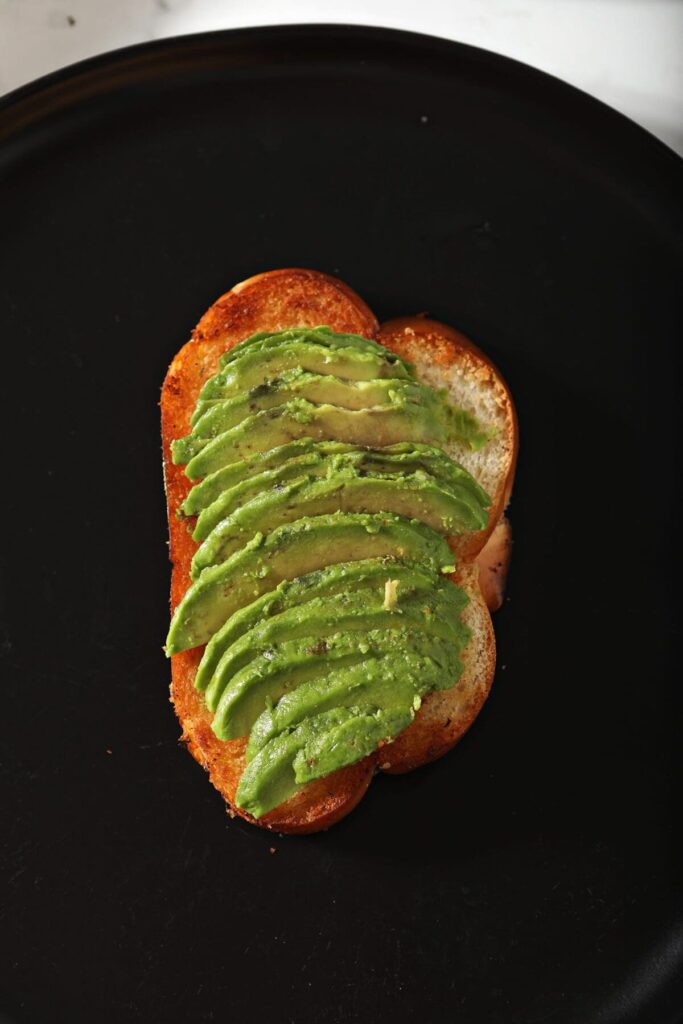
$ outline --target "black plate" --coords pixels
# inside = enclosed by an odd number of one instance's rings
[[[607,108],[547,76],[494,55],[434,39],[365,28],[302,27],[245,31],[167,41],[87,62],[19,91],[2,108],[1,318],[5,480],[3,562],[3,819],[2,1008],[13,1022],[458,1021],[464,1024],[672,1022],[681,1007],[681,847],[675,835],[680,757],[676,628],[680,582],[670,566],[677,522],[675,357],[681,321],[681,163],[662,144]],[[305,839],[277,838],[229,818],[203,773],[178,744],[179,728],[167,700],[169,667],[160,651],[168,615],[168,579],[156,404],[165,367],[204,309],[229,285],[260,270],[291,264],[339,273],[383,316],[427,310],[482,343],[508,377],[519,407],[523,444],[514,502],[515,556],[508,603],[497,617],[500,665],[491,700],[470,734],[447,759],[402,778],[378,778],[356,813],[329,833]]]

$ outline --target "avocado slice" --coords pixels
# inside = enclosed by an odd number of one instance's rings
[[[229,739],[248,735],[254,722],[268,706],[268,699],[276,699],[313,677],[345,679],[351,691],[358,688],[358,681],[367,678],[368,661],[373,660],[360,651],[357,642],[349,642],[349,638],[336,649],[330,637],[325,648],[318,638],[309,636],[296,643],[288,642],[275,652],[268,652],[248,665],[235,680],[236,688],[230,687],[230,699],[225,706],[221,705],[220,717],[214,717],[212,728],[218,739]],[[321,657],[314,652],[326,649],[326,663],[321,665]],[[335,701],[320,710],[335,706]]]
[[[299,341],[319,344],[332,349],[351,348],[376,353],[392,361],[405,361],[377,341],[359,335],[346,333],[337,333],[324,324],[315,328],[305,327],[288,328],[280,331],[270,332],[259,332],[243,340],[221,356],[218,364],[222,368],[241,356],[247,349],[263,351],[267,349],[280,347],[286,342]]]
[[[403,559],[386,556],[330,565],[290,580],[284,580],[275,588],[233,614],[211,638],[206,647],[195,676],[194,685],[198,690],[206,690],[225,652],[245,634],[260,623],[291,608],[298,608],[314,599],[359,591],[365,588],[383,589],[388,579],[415,586],[422,581],[425,587],[435,576],[434,570]]]
[[[290,460],[276,468],[254,476],[222,493],[211,505],[200,513],[193,534],[193,540],[204,541],[225,519],[246,515],[245,505],[259,496],[264,503],[264,513],[276,503],[276,493],[284,494],[283,487],[301,478],[310,481],[321,478],[329,481],[355,478],[369,480],[421,481],[432,484],[455,499],[465,502],[478,522],[484,514],[484,509],[490,505],[488,497],[466,470],[451,462],[451,472],[444,472],[437,479],[415,462],[413,473],[404,471],[410,467],[409,461],[398,457],[374,458],[371,453],[361,450],[326,458],[313,451],[304,456]],[[343,503],[334,505],[327,511],[333,511],[340,507],[350,511],[356,509]],[[392,507],[390,503],[385,510],[404,512]],[[371,508],[362,508],[363,512],[376,510]]]
[[[427,442],[442,441],[449,439],[447,406],[432,403],[427,408],[422,403],[405,401],[358,410],[344,409],[328,403],[318,405],[301,398],[292,398],[282,404],[253,413],[234,426],[212,437],[202,437],[194,432],[172,443],[172,456],[175,464],[189,463],[185,472],[192,479],[220,466],[212,464],[208,470],[196,472],[197,461],[202,454],[222,450],[225,458],[231,447],[234,454],[220,464],[240,459],[253,452],[266,450],[300,437],[310,436],[317,440],[339,440],[361,445],[381,446],[407,440]]]
[[[383,357],[387,356],[393,361],[401,361],[400,357],[377,341],[360,335],[335,332],[327,326],[309,327],[302,326],[267,332],[257,333],[240,341],[222,354],[218,361],[219,369],[223,369],[233,363],[248,351],[266,351],[270,349],[280,349],[287,344],[296,343],[317,344],[333,351],[347,349],[373,353]]]
[[[312,479],[323,475],[328,467],[323,459],[313,452],[290,460],[280,466],[260,473],[222,492],[216,500],[199,514],[192,536],[198,542],[205,540],[218,525],[257,496],[282,490],[283,486],[297,479]]]
[[[303,437],[311,437],[318,441],[335,440],[371,447],[380,447],[403,441],[439,443],[458,437],[451,429],[452,418],[447,406],[425,409],[417,403],[408,402],[394,406],[379,406],[364,410],[346,410],[327,404],[315,405],[303,399],[293,399],[283,405],[248,416],[239,425],[209,440],[189,435],[174,442],[172,447],[174,464],[187,462],[186,475],[193,480],[251,455]]]
[[[398,576],[400,598],[394,607],[387,607],[384,587],[315,598],[303,605],[288,609],[260,623],[227,648],[220,660],[205,693],[207,708],[218,711],[214,724],[216,733],[224,739],[222,722],[230,719],[235,698],[241,701],[255,683],[248,671],[243,677],[242,670],[265,653],[267,660],[281,662],[276,656],[276,648],[298,638],[312,635],[320,639],[344,630],[350,634],[381,628],[411,627],[418,631],[456,643],[460,638],[459,615],[465,603],[464,592],[450,582],[441,580],[434,573],[421,575],[409,571]],[[276,700],[280,693],[269,692],[270,699]]]
[[[257,819],[292,796],[301,785],[345,765],[352,764],[373,752],[381,741],[393,738],[412,721],[412,710],[371,711],[352,707],[329,710],[307,720],[291,732],[282,733],[269,742],[246,768],[240,780],[236,795],[236,804]]]
[[[490,505],[491,501],[489,496],[465,468],[455,461],[442,449],[433,445],[411,442],[401,442],[380,448],[364,449],[363,468],[369,472],[394,475],[423,471],[445,486],[464,485],[475,495],[477,503],[487,509]]]
[[[248,458],[227,465],[206,476],[191,489],[181,508],[183,516],[197,515],[220,497],[223,492],[243,482],[248,481],[266,471],[277,468],[287,462],[312,453],[323,456],[358,451],[358,447],[347,443],[330,441],[326,442],[318,442],[308,436],[263,452],[258,452]]]
[[[468,490],[464,484],[454,485],[447,490],[425,474],[420,472],[398,477],[357,476],[350,469],[336,473],[328,479],[313,480],[303,477],[274,491],[259,494],[231,516],[218,523],[196,552],[192,560],[191,575],[195,580],[204,569],[223,561],[250,540],[257,531],[268,533],[277,527],[305,516],[315,516],[340,511],[347,512],[392,513],[420,521],[438,532],[453,536],[468,530],[479,530],[486,526],[487,515],[476,499],[476,493]]]
[[[370,380],[378,378],[392,378],[413,379],[413,375],[407,364],[386,351],[377,352],[349,346],[343,347],[331,347],[316,341],[285,339],[273,347],[262,349],[257,345],[239,352],[205,383],[198,397],[201,401],[216,398],[224,399],[245,392],[267,380],[277,377],[288,370],[299,369],[313,373],[330,374],[343,379],[354,380]]]
[[[415,711],[413,707],[407,708],[398,706],[384,709],[356,708],[339,708],[340,712],[346,710],[353,713],[347,719],[325,733],[321,730],[307,742],[305,747],[297,752],[293,764],[297,784],[304,784],[326,775],[340,768],[354,763],[377,750],[380,746],[390,741],[413,721]],[[313,719],[308,719],[297,728],[306,733],[308,724]]]
[[[329,404],[352,410],[364,409],[375,406],[398,405],[408,401],[422,404],[426,407],[444,402],[443,396],[439,392],[411,380],[379,379],[364,381],[346,381],[331,375],[322,375],[293,370],[255,386],[244,393],[225,399],[198,400],[191,422],[193,438],[212,438],[239,424],[243,419],[259,411],[279,406],[294,398],[303,398],[315,404]]]
[[[375,515],[336,513],[332,515],[301,519],[274,530],[266,539],[259,533],[242,549],[225,562],[206,570],[188,590],[174,612],[166,644],[168,656],[206,643],[233,613],[286,579],[291,579],[332,564],[381,556],[390,556],[418,561],[438,572],[453,572],[453,555],[444,539],[428,527],[390,514]]]
[[[491,500],[468,472],[441,449],[434,446],[410,442],[402,442],[380,448],[371,448],[339,442],[327,441],[319,442],[311,438],[303,438],[222,468],[206,477],[192,488],[182,507],[183,515],[196,515],[219,499],[223,500],[223,493],[243,482],[255,484],[263,472],[281,467],[293,460],[312,454],[328,461],[332,456],[349,455],[349,463],[373,473],[392,474],[423,470],[443,483],[458,483],[465,479],[477,493],[479,503],[487,508]],[[224,507],[226,517],[230,512],[230,502],[226,500]],[[235,492],[235,499],[243,498],[243,492]],[[253,494],[258,492],[254,486]]]
[[[216,712],[211,728],[220,740],[247,735],[259,714],[302,683],[315,677],[323,687],[328,686],[331,693],[341,670],[360,662],[365,667],[358,679],[370,681],[373,660],[392,653],[404,666],[406,679],[411,677],[405,656],[444,659],[446,650],[450,648],[458,665],[457,650],[463,646],[463,627],[459,626],[457,603],[434,601],[423,591],[402,600],[398,609],[388,610],[380,602],[368,607],[359,594],[339,611],[339,621],[334,623],[334,605],[302,609],[311,619],[311,623],[297,622],[290,632],[280,624],[274,632],[285,639],[270,645],[258,642],[257,637],[244,637],[220,666],[206,694],[207,707]],[[438,624],[437,616],[448,618],[447,628]]]
[[[369,652],[364,658],[360,654],[355,663],[340,664],[342,658],[337,658],[307,679],[287,687],[275,706],[266,703],[265,709],[251,726],[246,755],[247,763],[275,736],[298,725],[306,719],[334,707],[355,706],[381,708],[396,706],[419,708],[422,697],[428,692],[452,687],[462,673],[463,665],[458,654],[469,640],[469,631],[464,628],[459,648],[454,643],[400,629],[368,632],[361,645]],[[330,637],[327,644],[337,638]]]

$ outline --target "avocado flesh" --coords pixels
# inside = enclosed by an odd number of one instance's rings
[[[234,524],[259,523],[259,515],[265,516],[258,529],[270,529],[268,516],[279,503],[288,504],[287,487],[304,480],[310,484],[321,478],[332,488],[336,482],[345,487],[349,481],[354,480],[352,491],[344,490],[344,500],[322,510],[375,511],[387,510],[421,519],[437,529],[443,529],[443,524],[437,525],[420,513],[392,507],[391,498],[386,506],[362,507],[356,503],[362,500],[360,481],[364,479],[371,490],[373,481],[378,481],[376,500],[388,491],[390,480],[400,486],[404,499],[407,491],[419,491],[427,503],[462,502],[466,508],[460,518],[463,529],[481,529],[486,522],[485,508],[490,504],[489,498],[464,469],[459,476],[452,472],[450,479],[432,477],[429,472],[419,468],[411,473],[405,471],[405,462],[389,458],[378,461],[361,452],[324,459],[312,453],[256,476],[222,493],[219,498],[200,514],[192,535],[196,541],[204,541],[215,531],[229,531],[226,520],[231,519]],[[314,514],[305,508],[305,502],[309,499],[308,490],[296,491],[304,514]],[[325,489],[321,484],[316,493],[322,493]],[[379,472],[374,470],[374,465],[381,467]],[[420,501],[416,501],[413,507],[417,509]]]
[[[225,466],[209,474],[193,486],[182,506],[182,514],[186,516],[198,515],[204,509],[221,497],[222,493],[267,471],[278,468],[288,462],[311,454],[322,455],[342,454],[359,450],[356,446],[339,442],[318,442],[311,438],[302,438],[263,452],[256,453],[248,458]]]
[[[348,455],[348,464],[369,472],[393,474],[423,470],[443,483],[459,483],[466,480],[475,493],[480,504],[486,507],[490,505],[489,497],[465,469],[449,457],[442,449],[429,445],[410,442],[402,442],[380,448],[372,448],[332,441],[318,442],[311,438],[304,438],[255,455],[248,459],[225,467],[207,476],[192,488],[182,507],[184,514],[189,516],[198,514],[223,497],[224,493],[243,482],[253,483],[266,471],[277,469],[305,456],[314,456],[328,463],[332,456]]]
[[[193,463],[203,452],[216,446],[232,444],[237,450],[231,461],[235,461],[254,451],[263,451],[301,437],[312,437],[316,440],[341,441],[362,445],[382,446],[400,441],[442,441],[450,437],[447,425],[450,415],[444,403],[431,403],[428,407],[418,401],[403,401],[362,409],[347,409],[328,403],[316,404],[301,397],[294,397],[269,409],[262,409],[245,416],[238,424],[212,436],[202,436],[194,432],[172,443],[173,463],[188,463],[186,474],[192,478]]]
[[[324,462],[313,453],[291,460],[279,467],[265,471],[226,490],[208,507],[202,510],[198,517],[192,536],[195,541],[202,542],[224,520],[242,508],[259,494],[272,493],[275,489],[281,490],[282,486],[301,478],[312,479],[323,474],[326,468]]]
[[[274,589],[233,614],[212,637],[206,647],[195,676],[194,685],[198,690],[206,690],[227,649],[261,622],[289,609],[301,607],[314,599],[363,590],[371,587],[383,589],[388,579],[415,586],[421,581],[425,587],[435,574],[433,569],[420,567],[416,563],[387,556],[330,565],[294,579],[283,581]]]
[[[193,480],[254,454],[307,436],[320,441],[334,440],[371,447],[381,447],[403,441],[440,443],[455,437],[450,432],[449,417],[441,414],[442,409],[424,409],[418,404],[409,402],[395,406],[381,406],[363,410],[344,410],[331,405],[315,405],[303,399],[293,399],[283,405],[248,416],[239,425],[209,440],[189,436],[173,443],[173,462],[177,463],[187,462],[185,474]]]
[[[233,613],[286,579],[290,580],[323,567],[343,562],[385,556],[415,560],[438,572],[453,571],[453,555],[444,539],[427,527],[390,514],[374,515],[336,513],[332,515],[300,519],[277,529],[266,538],[259,534],[242,549],[225,562],[206,570],[188,590],[175,610],[166,643],[166,653],[171,655],[206,643]]]
[[[263,382],[245,393],[226,399],[199,401],[191,421],[192,430],[190,436],[194,438],[212,438],[237,425],[248,416],[260,411],[280,406],[295,398],[302,398],[314,404],[328,404],[351,410],[356,410],[385,405],[396,405],[406,401],[423,404],[426,408],[444,401],[434,390],[409,380],[379,379],[367,381],[346,381],[330,375],[325,376],[311,373],[290,371],[279,378]]]
[[[296,783],[303,784],[325,776],[335,770],[354,763],[377,750],[380,745],[389,742],[412,722],[414,717],[414,708],[392,707],[386,709],[354,708],[339,708],[351,712],[348,719],[326,733],[321,731],[306,744],[305,748],[299,750],[293,761]],[[304,722],[298,729],[307,730],[307,726]]]
[[[299,725],[306,719],[334,707],[356,706],[378,708],[401,707],[417,709],[423,696],[428,692],[453,686],[461,674],[463,666],[454,643],[414,635],[402,636],[402,630],[372,631],[363,639],[368,655],[359,657],[356,664],[338,666],[337,661],[316,676],[289,686],[273,706],[267,705],[251,727],[246,754],[248,764],[266,744],[279,734]],[[467,643],[468,633],[463,631],[460,649]]]
[[[298,369],[313,373],[330,374],[343,379],[354,380],[370,380],[380,378],[393,378],[412,379],[412,373],[402,361],[388,358],[389,354],[372,352],[348,347],[335,349],[313,342],[292,340],[283,342],[263,352],[256,346],[241,353],[205,383],[198,397],[201,401],[217,398],[225,399],[245,392],[269,379],[275,378],[287,371]]]
[[[225,651],[206,690],[205,699],[209,710],[216,710],[217,735],[221,735],[236,698],[242,699],[255,683],[248,671],[243,677],[239,674],[253,661],[268,652],[275,657],[274,647],[312,634],[320,639],[344,630],[351,634],[380,628],[409,627],[431,636],[457,642],[459,614],[463,606],[462,591],[447,581],[439,581],[434,573],[430,578],[399,583],[401,597],[395,608],[384,607],[384,588],[316,598],[302,606],[291,608],[264,621],[245,634]]]
[[[284,343],[293,341],[315,343],[333,349],[351,348],[375,353],[392,361],[402,361],[399,357],[376,341],[359,335],[335,332],[329,327],[323,325],[313,328],[304,327],[290,328],[273,332],[259,332],[243,340],[219,358],[219,365],[222,369],[241,356],[246,350],[262,352],[267,349],[281,347]]]
[[[236,673],[222,694],[212,725],[216,737],[225,740],[249,735],[257,719],[264,713],[275,715],[268,738],[319,711],[343,704],[366,704],[373,701],[366,693],[373,682],[372,694],[382,693],[390,702],[411,704],[421,685],[432,690],[442,681],[452,684],[462,666],[457,656],[450,658],[454,669],[446,676],[447,650],[457,651],[452,637],[447,640],[420,631],[418,622],[407,632],[400,614],[382,618],[376,614],[355,627],[356,631],[348,634],[332,633],[308,634],[283,642],[274,649],[267,649]],[[403,666],[404,689],[396,681],[398,673],[389,681],[384,670],[391,663]],[[285,710],[300,717],[285,720]],[[343,692],[344,684],[350,689],[346,698]],[[289,702],[280,713],[284,700]],[[263,744],[255,739],[258,748]]]
[[[335,708],[308,720],[293,731],[281,734],[266,745],[246,768],[240,780],[236,795],[237,806],[258,818],[291,797],[301,785],[317,777],[321,777],[342,766],[354,763],[373,752],[380,741],[391,739],[410,724],[412,713],[399,710],[369,712],[360,708]]]
[[[391,513],[420,521],[434,530],[451,537],[467,530],[480,530],[486,525],[487,515],[463,486],[447,491],[421,473],[397,477],[360,477],[340,472],[329,479],[318,480],[298,479],[276,491],[258,495],[231,516],[218,524],[200,546],[192,560],[191,575],[194,580],[206,569],[226,559],[251,539],[258,530],[268,532],[303,516],[311,517],[336,512]]]

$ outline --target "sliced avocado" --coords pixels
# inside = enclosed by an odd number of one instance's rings
[[[367,676],[367,664],[371,659],[360,651],[357,643],[349,643],[349,638],[337,648],[328,641],[325,665],[321,664],[321,657],[314,652],[323,649],[322,642],[311,635],[296,642],[288,641],[276,652],[267,652],[244,668],[234,679],[230,688],[230,700],[220,708],[220,715],[213,718],[212,728],[218,739],[229,739],[248,735],[253,724],[267,706],[268,699],[276,700],[291,689],[315,677],[343,678],[352,687]],[[363,662],[358,676],[359,662]]]
[[[304,784],[326,775],[340,768],[354,763],[372,753],[382,745],[389,742],[413,721],[415,708],[391,707],[383,709],[360,708],[338,709],[356,712],[345,721],[326,732],[320,731],[296,754],[293,764],[297,784]],[[297,728],[307,732],[307,724],[313,719],[308,719]]]
[[[245,770],[240,780],[236,795],[236,804],[257,819],[292,796],[302,784],[344,765],[352,764],[373,752],[382,740],[392,738],[412,721],[412,713],[397,710],[371,712],[358,708],[336,708],[309,719],[291,732],[280,734],[263,748]]]
[[[248,347],[255,346],[267,339],[272,338],[275,334],[284,332],[261,331],[247,337],[238,342],[230,349],[222,354],[219,358],[218,362],[220,368],[224,366]]]
[[[400,442],[395,444],[381,448],[364,449],[363,468],[370,472],[385,474],[393,474],[408,473],[422,470],[438,481],[446,485],[466,484],[467,488],[475,493],[477,502],[485,508],[490,507],[490,498],[466,469],[454,460],[442,449],[432,445],[412,442]]]
[[[323,325],[314,328],[306,327],[290,328],[274,332],[260,332],[245,339],[220,357],[219,364],[221,369],[232,362],[248,349],[252,351],[279,347],[286,342],[296,341],[316,343],[334,349],[352,348],[376,353],[393,361],[402,361],[397,355],[376,341],[356,334],[338,333]]]
[[[167,639],[166,650],[168,655],[206,643],[234,612],[274,588],[284,579],[291,579],[332,564],[381,556],[390,556],[418,561],[438,572],[453,572],[453,555],[444,539],[428,527],[390,514],[373,515],[338,513],[332,515],[301,519],[277,529],[266,538],[259,534],[243,549],[233,555],[228,561],[207,569],[188,590],[175,610]]]
[[[206,382],[198,397],[202,400],[217,398],[223,399],[243,393],[260,384],[265,380],[274,378],[289,370],[300,369],[313,373],[330,374],[343,379],[354,380],[370,380],[378,378],[395,378],[412,379],[413,375],[407,364],[389,353],[372,351],[351,347],[331,347],[315,342],[292,339],[283,341],[277,345],[263,350],[257,345],[240,352],[217,373]]]
[[[247,417],[259,411],[283,405],[293,398],[303,398],[315,404],[329,404],[352,410],[388,405],[400,405],[407,401],[422,404],[425,408],[445,402],[443,397],[434,390],[411,380],[379,379],[367,381],[346,381],[331,375],[321,375],[297,370],[288,372],[275,379],[267,380],[244,393],[227,399],[199,400],[191,421],[193,438],[212,438],[234,427]]]
[[[358,410],[344,409],[328,403],[317,405],[302,398],[292,398],[282,404],[248,415],[237,425],[212,437],[200,436],[194,432],[172,443],[173,463],[189,463],[185,472],[193,480],[198,474],[194,471],[198,457],[206,451],[232,446],[234,453],[230,461],[235,461],[255,451],[262,451],[301,437],[310,436],[317,440],[339,440],[361,445],[381,446],[407,440],[426,442],[449,440],[447,406],[433,403],[427,406],[417,402],[404,401]]]
[[[228,648],[259,623],[288,609],[298,607],[316,598],[358,591],[368,587],[383,588],[389,579],[405,583],[415,583],[421,577],[426,585],[434,576],[434,571],[403,559],[386,556],[330,565],[294,579],[283,581],[274,589],[233,614],[213,636],[206,646],[195,676],[194,685],[200,690],[206,690],[218,665]]]
[[[258,495],[279,492],[283,487],[297,479],[313,479],[325,474],[327,467],[324,460],[312,452],[291,460],[276,468],[264,471],[222,492],[214,502],[199,514],[192,536],[195,541],[204,541],[221,522],[240,509]]]
[[[388,677],[388,665],[393,665],[409,687],[409,704],[416,693],[423,693],[439,684],[431,666],[440,667],[441,678],[445,677],[449,649],[454,672],[462,670],[456,651],[462,646],[462,630],[455,628],[445,637],[431,628],[436,613],[430,605],[430,616],[420,615],[413,598],[413,606],[403,614],[376,606],[365,614],[358,604],[353,615],[350,609],[343,608],[337,625],[332,621],[329,607],[326,616],[320,611],[312,611],[311,630],[296,628],[286,639],[272,646],[252,646],[247,657],[257,650],[262,651],[224,681],[212,727],[219,740],[248,735],[256,719],[267,709],[308,681],[305,693],[310,693],[315,679],[317,700],[329,702],[320,711],[342,702],[342,676],[349,687],[349,704],[367,703],[365,686],[385,680],[387,700],[397,703],[402,692]],[[208,709],[213,710],[217,693],[211,694],[213,682],[206,696]],[[297,705],[302,718],[317,712],[308,710],[305,700]],[[457,623],[456,613],[448,608],[447,613]],[[354,694],[357,687],[362,687],[362,694]],[[240,662],[239,651],[233,661]],[[286,721],[282,729],[293,723]],[[425,602],[424,591],[419,597]],[[451,672],[450,685],[455,678]]]
[[[460,483],[464,478],[477,493],[479,503],[487,508],[491,500],[465,469],[449,457],[443,450],[433,446],[410,442],[402,442],[380,448],[372,448],[332,441],[319,442],[311,438],[303,438],[225,467],[209,475],[193,487],[183,505],[183,513],[188,516],[196,515],[223,496],[224,492],[243,482],[253,483],[267,470],[275,469],[303,456],[313,454],[327,460],[332,456],[350,455],[349,462],[373,473],[393,474],[421,469],[444,483]]]
[[[275,736],[296,726],[308,718],[335,707],[359,706],[376,708],[403,707],[418,709],[422,698],[427,692],[452,687],[462,673],[463,664],[458,655],[458,648],[451,642],[398,630],[369,632],[364,639],[364,646],[370,651],[363,661],[359,657],[355,664],[340,666],[336,662],[294,686],[289,686],[274,707],[268,703],[251,728],[246,754],[247,763]],[[463,642],[460,649],[466,644],[469,634],[463,629]]]
[[[219,371],[203,387],[191,421],[192,433],[173,442],[173,457],[197,483],[178,513],[198,516],[193,536],[202,543],[192,562],[192,575],[198,577],[176,609],[167,638],[168,655],[208,642],[194,682],[215,714],[212,729],[221,740],[251,734],[236,802],[258,816],[287,799],[298,787],[364,757],[410,724],[425,692],[451,686],[462,670],[460,655],[470,635],[459,614],[467,602],[465,593],[439,575],[453,570],[451,549],[439,535],[483,528],[490,499],[465,470],[434,445],[456,440],[476,450],[491,436],[469,412],[449,406],[448,395],[417,382],[413,367],[374,341],[321,328],[255,334],[221,357]]]
[[[335,440],[371,447],[380,447],[403,441],[439,443],[456,437],[450,430],[450,416],[444,413],[445,407],[424,409],[421,405],[409,402],[395,406],[380,406],[365,410],[348,410],[329,405],[315,405],[302,399],[293,399],[283,405],[249,416],[238,425],[210,440],[188,436],[173,443],[173,459],[176,464],[187,462],[185,473],[191,479],[196,479],[248,456],[303,437],[311,437],[317,440]]]
[[[217,735],[222,735],[223,725],[230,715],[235,698],[242,699],[254,684],[251,674],[240,675],[243,669],[264,654],[274,660],[276,646],[311,635],[321,639],[344,630],[351,634],[375,629],[409,627],[425,634],[458,643],[461,635],[459,616],[464,604],[463,591],[432,573],[422,576],[406,574],[409,579],[400,579],[398,589],[400,596],[395,606],[387,607],[384,587],[315,598],[303,605],[288,609],[263,621],[241,637],[226,650],[216,668],[205,694],[206,704],[210,710],[218,710],[215,722]],[[280,694],[269,693],[273,700]]]
[[[425,494],[429,483],[455,500],[464,502],[469,510],[463,527],[477,529],[476,523],[486,518],[484,511],[490,504],[488,497],[466,470],[451,463],[451,471],[436,478],[416,463],[414,473],[406,472],[410,465],[408,460],[389,456],[380,460],[364,450],[357,451],[325,458],[313,451],[297,459],[293,459],[274,469],[255,475],[223,493],[199,515],[193,534],[195,541],[204,541],[227,518],[239,517],[244,524],[248,517],[246,506],[259,496],[263,502],[262,510],[266,519],[259,526],[264,532],[268,529],[267,516],[277,502],[277,494],[286,502],[284,487],[303,477],[309,482],[322,478],[331,483],[336,480],[346,482],[353,479],[396,481],[397,485],[405,481],[408,489],[421,481],[425,486]],[[322,511],[334,511],[340,508],[349,511],[370,511],[385,510],[408,514],[404,509],[393,508],[391,503],[380,508],[357,506],[358,496],[345,491],[345,497],[351,504],[335,502]],[[416,512],[415,517],[434,525]],[[301,501],[307,500],[307,494],[301,494]],[[251,517],[252,523],[259,520]],[[304,514],[312,514],[304,509]]]
[[[248,458],[223,467],[205,477],[191,489],[182,506],[182,513],[186,516],[193,516],[198,514],[220,497],[223,492],[266,471],[277,468],[290,460],[299,458],[313,452],[322,456],[345,453],[360,450],[357,446],[340,442],[318,442],[311,438],[302,438],[290,443],[278,446],[268,451],[256,453]]]
[[[268,532],[303,516],[317,516],[339,511],[347,512],[392,513],[417,520],[448,536],[454,536],[468,530],[479,530],[486,526],[487,514],[476,501],[477,495],[463,484],[454,485],[447,490],[427,475],[420,472],[398,477],[358,476],[349,469],[339,471],[328,479],[314,480],[302,477],[273,491],[259,494],[228,518],[218,523],[196,552],[192,560],[191,575],[195,580],[203,570],[224,560],[249,541],[257,531]]]

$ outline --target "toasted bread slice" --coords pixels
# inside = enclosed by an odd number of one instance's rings
[[[172,361],[163,386],[161,401],[163,455],[172,564],[171,605],[174,610],[190,583],[189,566],[196,547],[184,522],[175,515],[191,486],[181,467],[171,463],[171,441],[187,433],[196,398],[205,380],[217,370],[219,356],[255,331],[325,324],[335,330],[375,338],[415,363],[420,378],[437,386],[447,386],[453,400],[476,413],[485,424],[496,427],[496,456],[485,458],[459,450],[450,453],[468,467],[494,498],[490,527],[458,552],[465,561],[454,578],[468,591],[470,602],[463,615],[473,634],[464,656],[465,669],[455,688],[428,695],[410,727],[375,754],[303,787],[296,795],[254,823],[277,832],[304,833],[325,829],[351,811],[363,796],[377,768],[399,773],[441,756],[458,740],[474,719],[490,690],[495,664],[495,644],[489,612],[479,586],[479,568],[471,561],[484,545],[509,496],[516,451],[516,423],[512,404],[501,378],[482,353],[451,329],[417,319],[393,321],[380,331],[372,312],[348,286],[324,274],[293,268],[261,274],[242,283],[220,298],[200,321],[191,338]],[[211,728],[211,716],[193,682],[203,647],[173,655],[171,697],[183,729],[183,738],[195,759],[208,771],[212,782],[237,814],[254,821],[233,804],[244,765],[245,739],[218,741]],[[468,384],[465,376],[472,371],[476,379]]]

